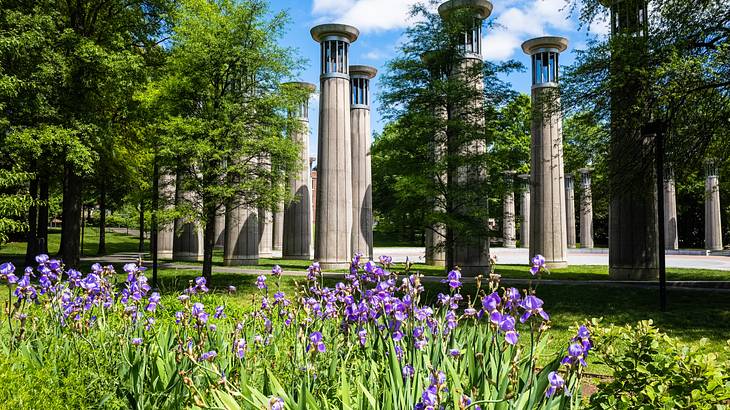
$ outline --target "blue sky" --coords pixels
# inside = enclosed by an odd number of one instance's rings
[[[296,48],[301,56],[309,60],[306,69],[300,73],[299,80],[310,82],[319,86],[319,47],[311,38],[309,31],[314,25],[325,23],[345,23],[357,27],[361,33],[360,37],[350,48],[350,63],[375,66],[381,73],[387,61],[395,56],[405,28],[412,23],[408,16],[408,9],[419,0],[271,0],[272,10],[287,10],[292,22],[282,41],[284,45]],[[521,51],[520,46],[523,41],[543,35],[559,35],[569,38],[569,48],[561,57],[561,66],[573,62],[573,51],[584,47],[589,36],[606,35],[608,29],[605,22],[597,22],[588,29],[584,27],[580,29],[576,16],[571,16],[565,0],[493,0],[494,8],[490,19],[495,23],[495,27],[484,30],[483,48],[485,59],[491,61],[515,59],[528,66],[529,58]],[[379,90],[377,77],[372,81],[373,99],[372,116],[374,133],[381,131],[385,124],[380,114],[377,96]],[[317,117],[319,100],[316,94],[310,103],[311,153],[316,156]],[[530,93],[530,76],[526,71],[512,74],[507,79],[517,91]]]

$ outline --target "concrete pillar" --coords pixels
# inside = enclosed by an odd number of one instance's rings
[[[581,248],[586,248],[590,249],[594,247],[593,228],[593,213],[592,202],[591,179],[590,173],[591,169],[587,168],[582,168],[578,170],[581,175],[581,188],[580,211],[580,238]]]
[[[460,60],[452,75],[469,86],[474,87],[475,95],[481,95],[483,90],[483,77],[480,72],[483,65],[482,54],[482,30],[483,20],[491,15],[492,5],[488,0],[449,0],[439,6],[438,11],[442,19],[457,11],[471,13],[473,25],[463,36],[464,42],[461,46]],[[454,232],[454,241],[453,256],[454,262],[465,276],[474,276],[488,273],[490,269],[489,240],[487,236],[477,237],[459,232]],[[457,171],[456,179],[457,183],[478,186],[485,184],[487,176],[483,167],[463,167]],[[483,106],[483,97],[474,101],[472,106],[455,107],[451,117],[473,117],[467,121],[473,121],[472,127],[479,128],[484,127],[484,118],[480,115],[473,115]],[[484,154],[486,150],[486,141],[473,141],[468,144],[460,147],[462,152],[474,155]],[[470,204],[461,211],[468,215],[474,211],[472,207],[487,208],[488,202],[485,197],[481,204]],[[485,220],[483,229],[488,230],[488,221]]]
[[[664,195],[664,214],[665,218],[664,222],[665,226],[665,249],[674,250],[678,249],[677,213],[676,200],[676,191],[674,177],[672,169],[668,168],[665,174],[664,185],[663,189]]]
[[[541,37],[529,40],[522,44],[523,51],[531,56],[532,64],[532,125],[531,172],[531,219],[530,256],[538,254],[543,255],[549,268],[567,267],[567,236],[562,136],[562,120],[558,84],[558,54],[565,50],[568,44],[567,39],[560,37]]]
[[[366,259],[371,259],[373,254],[372,176],[371,171],[371,155],[370,151],[372,136],[370,110],[370,81],[378,73],[374,67],[354,65],[349,67],[351,88],[351,151],[352,165],[353,223],[351,233],[351,254],[362,253]]]
[[[648,0],[601,0],[602,5],[610,7],[611,36],[617,41],[611,41],[609,75],[614,85],[609,91],[611,116],[608,170],[609,208],[609,277],[614,280],[656,280],[658,276],[658,242],[657,197],[657,189],[654,168],[653,141],[642,134],[641,129],[650,119],[647,110],[637,110],[636,107],[642,106],[650,82],[644,67],[648,65],[648,23],[649,19]]]
[[[225,216],[224,212],[216,215],[215,222],[215,242],[214,246],[217,248],[222,248],[224,244],[225,232]]]
[[[276,252],[281,252],[283,248],[283,227],[284,207],[283,203],[279,203],[276,207],[273,216],[272,250]]]
[[[258,211],[253,208],[235,201],[231,201],[226,207],[225,218],[224,263],[226,266],[247,265],[257,265],[259,256]]]
[[[520,228],[520,248],[529,248],[530,240],[529,242],[530,232],[530,174],[520,174],[519,177],[521,181],[520,188],[521,195],[520,208],[521,221]]]
[[[705,248],[708,250],[723,250],[721,220],[721,213],[719,189],[719,180],[717,164],[713,161],[707,161],[706,166],[705,199]]]
[[[351,26],[340,24],[324,24],[311,28],[311,35],[321,46],[321,63],[317,179],[318,177],[316,218],[315,257],[323,269],[340,269],[348,267],[351,256],[352,202],[353,204],[352,189],[350,102],[349,45],[359,37],[359,30]]]
[[[298,82],[291,85],[303,88],[308,94],[301,102],[298,108],[288,114],[298,119],[301,126],[289,133],[289,138],[300,144],[299,162],[301,169],[289,178],[288,184],[291,194],[295,197],[294,201],[288,204],[284,210],[282,255],[282,259],[296,259],[311,260],[313,251],[313,233],[312,228],[313,224],[311,172],[311,165],[313,158],[309,158],[309,136],[308,103],[309,95],[314,92],[316,88],[314,84]]]
[[[258,219],[259,251],[259,258],[271,258],[273,255],[272,251],[273,239],[273,213],[269,207],[259,207],[257,211]],[[265,173],[270,173],[272,168],[270,157],[268,155],[264,155],[259,158],[259,166],[263,168]]]
[[[446,231],[445,224],[436,222],[427,227],[424,232],[425,252],[425,260],[426,264],[435,266],[446,267],[446,251],[445,247]],[[447,135],[446,134],[446,125],[448,118],[447,108],[440,104],[434,103],[433,112],[437,130],[434,134],[430,148],[431,159],[435,165],[443,161],[445,155]],[[422,61],[429,67],[431,75],[435,78],[445,79],[445,74],[444,70],[434,64],[434,52],[426,52],[421,57]],[[445,198],[442,192],[437,192],[434,199],[434,213],[444,213]],[[438,187],[447,184],[447,176],[443,173],[439,175],[434,175],[434,182]]]
[[[202,227],[195,221],[187,217],[176,219],[174,223],[173,259],[183,261],[203,261],[203,234]],[[183,191],[182,186],[182,175],[178,172],[176,180],[175,201],[176,208],[192,208],[195,198],[195,194],[188,191]]]
[[[164,223],[161,221],[158,228],[158,245],[157,254],[159,259],[173,259],[174,229],[174,222],[168,222]],[[170,210],[174,203],[176,195],[175,184],[175,175],[168,173],[162,173],[159,178],[159,202],[164,210]]]
[[[565,181],[566,215],[566,220],[567,246],[572,249],[576,248],[576,236],[575,205],[574,179],[572,174],[564,174]]]
[[[505,189],[503,201],[503,246],[507,248],[516,248],[516,243],[515,204],[513,185],[513,182],[516,171],[505,171],[504,174]]]

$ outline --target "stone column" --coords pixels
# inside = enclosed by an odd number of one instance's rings
[[[316,88],[314,84],[298,82],[291,85],[303,88],[308,94],[301,102],[298,108],[288,114],[298,119],[300,127],[291,131],[288,137],[300,144],[299,160],[300,164],[300,171],[291,176],[288,182],[290,193],[295,197],[294,201],[288,204],[284,211],[284,225],[282,259],[299,259],[308,260],[312,258],[313,235],[312,204],[311,165],[314,159],[309,157],[309,134],[308,105],[309,95],[314,92]]]
[[[273,233],[273,218],[271,210],[267,208],[258,208],[257,212],[258,218],[259,251],[259,258],[272,258]]]
[[[439,14],[444,18],[455,12],[470,13],[472,17],[471,21],[473,25],[463,34],[463,43],[460,47],[460,60],[451,75],[463,82],[469,87],[474,87],[475,95],[481,95],[483,90],[483,77],[480,70],[483,66],[482,53],[482,30],[483,20],[489,17],[493,6],[488,0],[449,0],[437,7]],[[488,237],[474,237],[470,235],[454,231],[454,240],[453,257],[455,265],[459,266],[463,275],[468,276],[474,276],[488,273],[490,269],[489,242]],[[485,184],[487,176],[484,167],[472,166],[459,168],[455,179],[457,183],[478,186]],[[484,118],[480,115],[475,117],[473,113],[482,108],[484,98],[480,97],[471,104],[467,103],[465,107],[455,107],[451,113],[452,117],[466,116],[468,121],[474,121],[470,125],[476,128],[484,127]],[[463,152],[475,155],[485,154],[487,148],[485,141],[473,141],[458,148]],[[488,202],[485,197],[482,203],[465,206],[460,212],[468,214],[474,211],[473,207],[487,208]],[[488,230],[488,221],[485,220],[483,229]]]
[[[216,215],[215,222],[215,242],[214,246],[218,248],[222,248],[224,244],[225,230],[225,213],[220,213],[222,214]]]
[[[350,101],[349,46],[359,35],[359,30],[351,26],[340,24],[324,24],[312,28],[311,35],[321,46],[321,61],[319,125],[317,167],[317,198],[315,248],[315,257],[320,263],[321,269],[340,269],[348,267],[351,256],[352,205],[353,201],[352,191]]]
[[[158,232],[158,247],[157,251],[158,259],[173,259],[174,227],[174,223],[168,222],[166,223],[159,223]],[[159,178],[159,201],[164,210],[170,210],[175,200],[176,195],[175,184],[175,176],[169,173],[162,173]]]
[[[581,175],[581,188],[580,211],[580,238],[581,248],[586,248],[590,249],[594,247],[593,230],[593,219],[592,198],[590,168],[582,168],[578,170]]]
[[[715,161],[707,161],[706,166],[705,199],[705,248],[708,250],[723,250],[722,240],[721,213],[719,189],[719,176],[717,165]]]
[[[446,251],[445,246],[446,232],[446,228],[443,223],[434,223],[425,229],[424,235],[425,251],[425,264],[441,267],[446,267]],[[437,123],[436,131],[430,144],[431,161],[438,166],[445,156],[447,135],[446,137],[446,124],[448,120],[448,113],[446,108],[434,101],[433,112],[436,125]],[[431,76],[442,80],[445,79],[445,70],[433,64],[435,52],[426,52],[421,56],[421,60],[426,64],[430,71]],[[442,192],[437,192],[434,199],[434,213],[444,213],[445,200]],[[442,186],[447,184],[447,175],[443,173],[434,175],[434,183],[438,186]]]
[[[665,218],[664,222],[665,226],[665,249],[674,250],[678,249],[678,242],[676,196],[676,191],[674,177],[672,169],[668,168],[665,173],[664,186],[664,214]]]
[[[183,261],[203,261],[203,234],[202,227],[195,221],[188,218],[179,218],[174,221],[175,228],[174,230],[175,234],[173,244],[173,259]],[[176,181],[175,200],[176,207],[194,207],[195,194],[188,191],[183,191],[182,186],[182,174],[178,172]]]
[[[235,201],[231,201],[226,207],[225,218],[224,264],[227,266],[244,265],[257,265],[259,256],[258,211],[253,208]]]
[[[574,179],[572,174],[564,174],[565,181],[566,217],[567,246],[572,249],[576,248],[576,232],[575,209],[574,205],[575,201],[574,186]]]
[[[533,82],[531,99],[533,108],[532,116],[531,183],[531,223],[530,256],[540,254],[544,256],[549,268],[567,267],[567,236],[562,135],[562,120],[558,84],[558,54],[567,48],[567,39],[560,37],[542,37],[529,40],[522,44],[523,51],[531,56]]]
[[[521,180],[521,192],[520,211],[521,215],[520,234],[520,248],[529,248],[530,240],[529,241],[530,233],[530,174],[520,174],[519,177]]]
[[[284,208],[283,203],[278,203],[275,210],[273,214],[273,228],[272,250],[280,253],[283,249],[283,226]]]
[[[370,109],[370,81],[377,73],[377,69],[367,66],[353,65],[349,67],[351,88],[351,139],[353,214],[353,223],[351,233],[351,254],[358,252],[362,253],[366,259],[373,259],[373,230],[371,157],[370,148],[372,139]]]
[[[515,206],[513,183],[515,171],[505,171],[504,174],[505,189],[503,201],[503,246],[506,248],[515,248],[516,246]]]

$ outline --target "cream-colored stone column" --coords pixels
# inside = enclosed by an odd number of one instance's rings
[[[706,166],[705,199],[705,248],[708,250],[723,250],[721,220],[721,213],[719,189],[719,179],[717,165],[715,161],[707,161]]]
[[[300,127],[289,134],[289,138],[300,144],[299,162],[301,167],[299,172],[291,176],[288,182],[290,193],[295,197],[294,201],[288,204],[284,211],[284,224],[282,258],[287,259],[299,259],[308,260],[312,259],[313,237],[312,201],[311,164],[312,160],[309,156],[309,121],[308,113],[309,109],[308,98],[316,89],[314,84],[299,82],[290,84],[304,89],[310,94],[300,103],[299,108],[288,114],[300,120]]]
[[[471,12],[473,25],[464,35],[459,64],[452,75],[468,84],[474,87],[475,95],[481,95],[484,86],[480,68],[483,66],[482,53],[482,28],[483,22],[491,13],[493,5],[488,0],[449,0],[439,6],[438,11],[442,18],[446,17],[457,11],[464,11]],[[475,276],[488,273],[490,269],[489,240],[485,237],[474,238],[459,232],[454,232],[454,241],[453,256],[454,262],[465,276]],[[477,186],[486,183],[486,170],[479,167],[463,167],[457,171],[456,179],[458,184],[473,184]],[[474,114],[484,105],[481,97],[473,102],[474,106],[460,107],[454,107],[451,116],[469,116],[468,121],[473,121],[473,127],[484,127],[484,116]],[[465,154],[478,155],[486,153],[486,141],[473,141],[467,145],[460,147]],[[479,206],[485,208],[488,204],[486,197],[482,204],[470,204],[469,207]],[[468,214],[472,210],[465,206],[463,211]],[[483,221],[486,226],[488,221]]]
[[[159,259],[173,259],[174,229],[174,222],[159,223],[158,234],[158,245],[157,254]],[[169,173],[162,173],[159,178],[159,189],[160,203],[164,209],[169,210],[172,206],[175,200],[176,193],[175,184],[176,179],[174,175]]]
[[[678,249],[678,234],[676,196],[676,190],[673,172],[671,168],[668,168],[665,175],[663,193],[664,191],[665,241],[665,249],[674,250]]]
[[[580,209],[580,238],[581,248],[586,248],[590,249],[594,247],[593,228],[593,217],[592,198],[590,168],[582,168],[578,170],[581,175],[581,186]]]
[[[572,174],[565,174],[564,177],[565,184],[566,212],[566,222],[567,244],[568,248],[576,248],[576,231],[575,208],[575,200],[574,179]]]
[[[513,188],[515,171],[505,171],[504,173],[505,189],[503,201],[503,246],[507,248],[516,248],[516,229],[515,206],[514,192]]]
[[[224,262],[226,266],[247,265],[258,265],[259,254],[258,214],[257,210],[247,205],[232,201],[226,206],[225,219]]]
[[[519,177],[521,181],[521,186],[520,190],[521,194],[520,209],[520,216],[521,220],[520,229],[520,248],[529,248],[530,226],[530,204],[531,200],[530,189],[530,174],[520,174]]]
[[[188,218],[179,218],[175,220],[173,248],[173,259],[183,261],[203,261],[203,234],[202,227],[195,221]],[[191,192],[182,190],[182,175],[178,172],[176,182],[175,199],[176,207],[181,206],[185,206],[194,207],[195,198],[195,194]]]
[[[351,253],[361,252],[366,259],[371,259],[373,254],[372,176],[371,171],[371,155],[370,151],[372,135],[371,128],[370,105],[370,81],[377,74],[377,70],[373,67],[357,65],[349,66],[351,89],[351,151],[352,165],[353,223],[351,233],[352,248]]]
[[[315,256],[323,270],[348,268],[351,255],[352,203],[351,133],[350,110],[349,45],[359,37],[359,30],[351,26],[340,24],[323,24],[312,28],[311,35],[321,46],[321,54],[320,99],[317,168],[317,194],[315,248]]]
[[[562,120],[558,84],[558,54],[567,48],[567,39],[560,37],[541,37],[529,40],[522,44],[523,51],[531,56],[533,84],[532,89],[532,132],[531,167],[531,223],[530,256],[539,254],[544,256],[549,268],[567,267],[567,236],[563,155],[562,140]]]

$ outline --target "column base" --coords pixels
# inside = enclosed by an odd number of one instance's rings
[[[430,259],[426,259],[425,262],[426,265],[430,265],[440,267],[444,267],[446,266],[446,262],[445,260],[437,259],[439,260]]]
[[[224,265],[227,266],[251,266],[258,265],[258,259],[226,259],[228,260],[224,260]]]
[[[319,262],[321,270],[337,270],[346,269],[350,267],[350,263],[348,262]]]
[[[568,249],[575,249],[577,248],[576,245],[568,245],[568,247],[567,245]]]
[[[516,246],[515,244],[506,244],[502,247],[507,248],[513,249],[517,247]]]
[[[199,262],[203,261],[203,255],[200,255],[196,253],[195,254],[191,253],[173,253],[172,255],[172,259],[178,261]]]
[[[273,253],[259,253],[259,258],[263,258],[270,259],[273,257]]]
[[[545,261],[547,262],[545,264],[549,271],[551,269],[556,269],[567,268],[569,265],[567,261]]]
[[[281,247],[273,247],[273,249],[272,247],[273,251],[281,251],[284,249]]]
[[[292,255],[282,254],[282,259],[293,260],[313,260],[313,258],[309,255]]]
[[[636,268],[614,267],[609,267],[609,278],[613,280],[641,281],[654,280],[658,279],[658,268]]]
[[[170,251],[161,251],[157,253],[158,260],[159,259],[173,259],[173,253]]]

